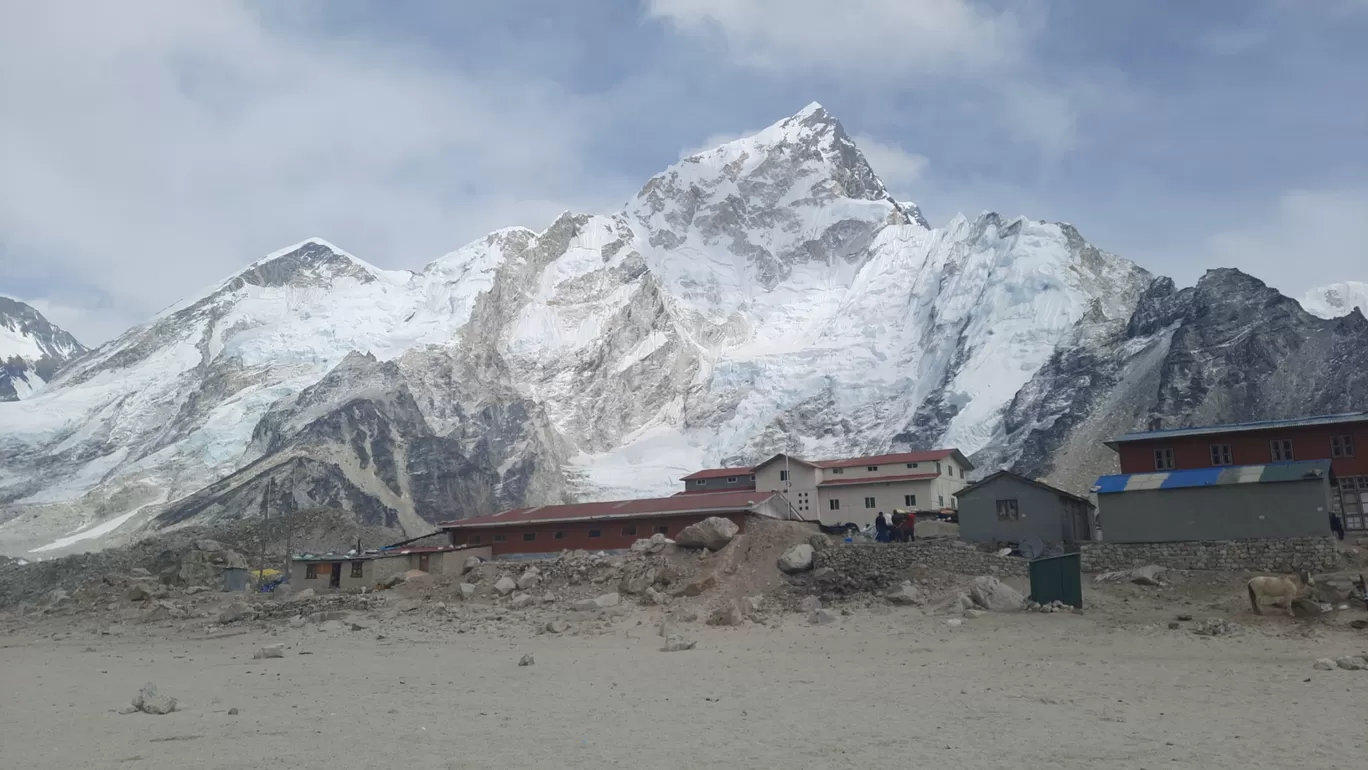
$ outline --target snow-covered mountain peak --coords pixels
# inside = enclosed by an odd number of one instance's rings
[[[0,296],[0,401],[13,401],[30,397],[52,379],[56,370],[72,359],[88,351],[71,334],[52,324],[34,308],[23,302]]]
[[[1312,289],[1302,295],[1300,302],[1304,309],[1316,316],[1328,319],[1348,315],[1357,307],[1363,314],[1368,315],[1368,282],[1358,281],[1344,281]]]

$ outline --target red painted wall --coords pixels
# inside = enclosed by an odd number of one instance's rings
[[[1293,446],[1293,460],[1331,459],[1335,476],[1368,475],[1368,421],[1357,423],[1301,427],[1277,430],[1236,431],[1198,436],[1148,439],[1124,444],[1117,447],[1122,474],[1155,472],[1154,450],[1164,448],[1173,448],[1175,469],[1195,469],[1212,467],[1210,449],[1213,444],[1230,444],[1233,465],[1252,465],[1272,462],[1270,442],[1276,439],[1291,439]],[[1331,436],[1353,436],[1354,457],[1331,457]]]
[[[638,540],[650,537],[662,526],[667,536],[673,538],[685,527],[709,517],[710,513],[667,517],[645,517],[637,519],[618,519],[594,522],[577,522],[495,526],[450,530],[453,545],[491,545],[495,556],[513,553],[551,553],[567,549],[602,550],[627,549]],[[746,515],[738,513],[722,516],[734,522],[744,531]],[[600,537],[589,537],[590,530],[600,530]],[[534,534],[536,539],[529,541],[524,539],[525,534]],[[495,535],[505,537],[505,542],[494,542]],[[624,529],[633,527],[635,532],[624,535]],[[563,538],[555,538],[557,532],[563,533]]]

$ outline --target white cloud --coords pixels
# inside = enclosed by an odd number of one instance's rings
[[[648,13],[669,22],[682,33],[720,40],[735,63],[779,75],[834,75],[851,84],[868,86],[882,99],[888,88],[913,89],[934,83],[964,90],[962,99],[978,102],[1001,121],[1005,138],[1029,144],[1050,155],[1072,147],[1079,113],[1100,102],[1086,72],[1071,72],[1068,82],[1056,82],[1039,74],[1033,49],[1045,15],[1035,2],[1020,2],[1005,11],[978,0],[852,0],[836,3],[820,0],[649,0]],[[1108,83],[1109,92],[1119,85]]]
[[[621,200],[627,188],[590,186],[577,161],[588,129],[581,107],[547,84],[463,76],[384,47],[331,41],[266,23],[249,0],[144,0],[116,3],[52,1],[8,4],[0,12],[0,169],[0,225],[9,255],[43,254],[47,273],[108,291],[112,304],[85,335],[97,341],[283,245],[317,234],[385,267],[414,267],[495,227],[519,224],[542,228],[560,210],[591,208]]]
[[[856,135],[853,139],[874,171],[884,183],[894,197],[900,200],[915,200],[929,160],[924,156],[909,152],[896,145],[882,141],[866,135]]]
[[[1026,36],[1019,17],[1011,11],[998,11],[971,0],[846,0],[837,4],[826,0],[649,0],[647,12],[691,33],[717,34],[726,42],[729,51],[745,64],[781,72],[790,71],[795,67],[846,72],[883,79],[910,74],[943,72],[952,69],[993,70],[1010,63],[1022,54]]]
[[[1335,190],[1294,190],[1285,194],[1273,205],[1267,217],[1243,228],[1214,234],[1207,240],[1208,265],[1233,265],[1260,278],[1289,296],[1298,296],[1307,289],[1340,280],[1368,280],[1368,189],[1339,189]]]

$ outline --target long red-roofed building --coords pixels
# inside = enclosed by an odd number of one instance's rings
[[[491,546],[494,555],[550,553],[567,549],[612,550],[629,548],[635,541],[660,533],[672,538],[687,526],[712,516],[728,518],[744,532],[747,517],[794,518],[779,495],[746,491],[682,495],[660,498],[610,501],[529,507],[509,510],[489,515],[442,523],[439,527],[450,534],[452,546]]]

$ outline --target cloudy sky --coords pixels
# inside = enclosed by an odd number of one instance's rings
[[[818,100],[839,117],[894,193],[919,203],[933,225],[986,209],[1074,223],[1094,243],[1188,284],[1213,266],[1237,266],[1292,294],[1335,280],[1368,278],[1368,0],[464,0],[136,1],[0,0],[0,293],[28,300],[88,343],[100,342],[277,248],[317,234],[384,268],[416,267],[494,228],[518,224],[541,229],[561,210],[611,212],[684,151],[757,130]]]

